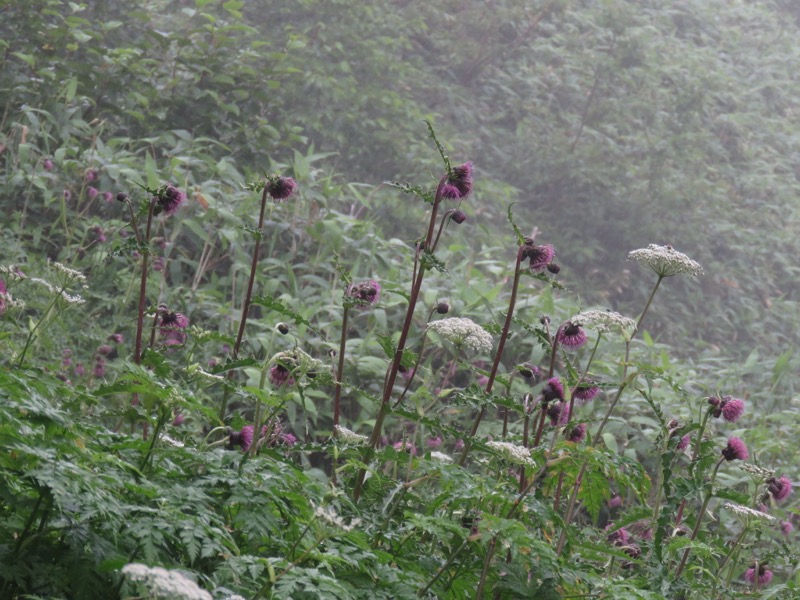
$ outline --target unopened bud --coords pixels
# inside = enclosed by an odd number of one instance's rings
[[[289,328],[286,324],[281,322],[276,325],[276,329],[280,334],[285,335],[289,333]]]
[[[466,213],[460,209],[454,211],[451,216],[451,220],[457,224],[461,224],[465,221],[467,217]]]
[[[448,313],[450,309],[450,304],[446,301],[441,301],[437,304],[436,308],[436,312],[443,315]]]
[[[559,273],[561,269],[559,265],[555,263],[549,263],[546,268],[549,272],[553,274],[557,274]]]

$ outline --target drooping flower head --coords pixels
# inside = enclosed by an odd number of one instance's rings
[[[669,277],[684,274],[695,276],[703,274],[701,265],[684,254],[677,251],[670,245],[662,246],[650,243],[647,248],[634,250],[629,253],[628,259],[637,262],[655,273],[660,277]]]
[[[551,426],[565,426],[569,419],[570,414],[569,405],[561,400],[550,405],[547,410],[547,414],[550,419]]]
[[[722,454],[727,461],[740,460],[746,460],[749,455],[746,445],[739,437],[729,437],[727,446],[722,450]]]
[[[521,260],[529,260],[530,270],[534,272],[540,272],[545,270],[551,263],[555,256],[555,250],[553,246],[549,244],[540,245],[536,245],[531,238],[525,238],[525,244],[522,249],[522,256]]]
[[[543,402],[548,403],[554,400],[564,400],[564,388],[559,378],[553,377],[545,384],[541,391]]]
[[[92,182],[98,179],[99,175],[99,172],[95,169],[88,169],[85,174],[85,181],[88,182]]]
[[[758,564],[758,575],[756,578],[756,567],[754,566],[750,568],[745,572],[744,579],[750,583],[755,583],[757,577],[759,586],[767,585],[772,582],[773,576],[772,571],[768,570],[765,564]]]
[[[430,322],[427,328],[437,334],[441,338],[450,342],[457,346],[462,346],[473,350],[477,352],[490,352],[493,345],[493,340],[491,334],[468,318],[463,318],[453,317]]]
[[[369,280],[352,284],[346,289],[345,296],[349,301],[351,307],[361,310],[367,309],[379,302],[381,288],[380,284],[373,280]]]
[[[539,367],[528,362],[516,366],[517,371],[525,380],[525,381],[531,385],[536,385],[540,381],[541,375],[541,371]]]
[[[53,161],[49,159],[45,159],[43,162],[43,168],[48,171],[50,171],[53,169],[54,165]]]
[[[447,182],[442,186],[441,193],[442,197],[450,199],[461,199],[465,198],[471,193],[473,185],[473,166],[471,162],[468,162],[452,168],[450,172],[447,176]]]
[[[184,330],[189,326],[189,319],[181,313],[171,311],[164,305],[159,306],[158,321],[158,325],[160,334],[164,345],[170,346],[177,345],[183,345],[186,341],[186,333]]]
[[[465,212],[461,210],[456,210],[451,214],[450,219],[457,224],[461,224],[468,218]]]
[[[281,202],[291,197],[295,192],[297,188],[297,183],[293,178],[280,176],[271,176],[267,178],[266,187],[267,193],[277,202]]]
[[[157,190],[156,194],[153,199],[155,203],[154,214],[157,215],[163,213],[170,216],[175,214],[180,206],[186,200],[186,194],[171,184],[166,184]]]
[[[87,197],[91,200],[92,200],[97,197],[99,193],[98,189],[92,186],[88,186],[86,190]]]
[[[582,381],[576,386],[574,394],[574,398],[581,403],[585,403],[590,401],[596,397],[600,391],[600,387],[593,381]]]
[[[570,349],[577,349],[584,345],[587,341],[587,337],[580,324],[570,321],[566,321],[559,329],[557,338],[559,344]]]
[[[585,423],[581,423],[570,429],[567,439],[569,442],[578,443],[585,439],[587,427]]]
[[[766,482],[768,485],[768,491],[776,501],[782,501],[790,495],[792,491],[792,483],[787,477],[782,476],[779,478],[770,477]]]
[[[608,541],[617,546],[623,546],[627,544],[629,539],[629,535],[627,530],[623,527],[613,529],[613,524],[609,524],[606,528],[606,530],[611,530],[606,537]]]
[[[714,417],[721,417],[726,421],[732,423],[737,422],[744,412],[744,401],[729,396],[725,396],[721,398],[712,397],[708,399],[708,403],[712,406],[711,412]]]

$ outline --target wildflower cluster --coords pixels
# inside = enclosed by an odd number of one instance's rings
[[[685,274],[696,276],[704,273],[701,265],[684,254],[677,251],[670,245],[664,246],[650,244],[647,248],[635,250],[629,253],[628,259],[637,262],[662,278]]]
[[[443,339],[448,341],[459,347],[466,347],[476,352],[490,352],[492,348],[493,344],[492,336],[485,330],[467,318],[454,317],[431,322],[428,325],[428,330],[432,331],[438,335]]]
[[[131,563],[122,568],[122,573],[132,582],[142,584],[153,598],[164,600],[212,600],[212,595],[198,586],[195,582],[176,570],[169,570],[159,567],[151,567],[138,563]]]

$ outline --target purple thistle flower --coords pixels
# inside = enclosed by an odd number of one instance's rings
[[[553,246],[548,244],[542,245],[537,245],[531,244],[524,247],[523,254],[523,260],[527,257],[530,261],[529,265],[531,270],[535,272],[540,272],[546,269],[553,260],[555,255],[555,251]]]
[[[101,344],[97,349],[97,354],[101,355],[102,356],[107,356],[112,352],[112,348],[110,345],[106,344]]]
[[[346,297],[351,299],[353,308],[363,310],[375,305],[379,301],[381,288],[380,284],[373,280],[370,280],[353,284],[348,287],[345,293]]]
[[[613,544],[619,546],[623,546],[628,543],[629,535],[627,531],[623,526],[607,534],[607,540]],[[614,524],[609,524],[606,528],[607,531],[612,528]]]
[[[454,185],[448,183],[442,186],[440,194],[442,198],[452,200],[456,200],[461,198],[461,194],[458,188]]]
[[[676,450],[679,451],[683,451],[689,446],[691,439],[690,434],[689,436],[688,434],[683,436],[676,446]]]
[[[110,203],[114,200],[114,196],[112,192],[107,191],[102,193],[103,199],[106,203]]]
[[[181,204],[186,200],[186,194],[171,184],[168,184],[160,189],[158,194],[154,199],[157,203],[155,215],[163,211],[165,214],[170,216],[175,214]]]
[[[768,585],[772,581],[773,577],[772,571],[768,570],[765,565],[758,565],[758,585]],[[744,579],[750,583],[755,583],[756,577],[756,571],[754,566],[748,569],[744,575]]]
[[[570,414],[569,405],[562,401],[560,401],[553,404],[548,408],[547,413],[552,426],[565,426],[569,419]]]
[[[459,195],[458,198],[465,198],[471,193],[473,185],[473,166],[472,162],[467,162],[459,166],[453,167],[448,177],[448,185],[455,187]]]
[[[418,452],[416,447],[410,441],[401,440],[391,444],[396,451],[409,453],[412,456],[416,456]]]
[[[733,423],[739,420],[744,411],[744,402],[741,400],[733,398],[729,396],[725,396],[717,409],[721,412],[723,419],[728,422]],[[715,416],[719,416],[717,413],[715,409]]]
[[[746,445],[740,438],[734,437],[729,437],[727,446],[721,452],[726,461],[741,460],[746,460],[749,455]]]
[[[568,442],[578,443],[584,440],[586,436],[586,432],[587,428],[585,423],[580,423],[571,429],[567,438]]]
[[[63,196],[66,201],[67,201],[71,200],[72,196],[72,194],[70,190],[64,189],[63,192]]]
[[[587,337],[581,326],[570,321],[566,321],[559,330],[558,335],[558,343],[570,349],[577,349],[584,345],[587,341]]]
[[[276,363],[269,369],[269,377],[271,382],[274,386],[279,387],[286,385],[290,386],[294,384],[296,380],[291,376],[291,372],[287,367],[280,363]]]
[[[622,498],[618,494],[614,494],[608,501],[608,505],[609,509],[613,509],[621,507],[623,503]]]
[[[789,521],[785,521],[781,522],[781,531],[784,535],[788,536],[789,535],[793,532],[794,528],[793,524]]]
[[[284,445],[290,447],[294,446],[297,442],[297,438],[294,434],[290,433],[280,434],[280,442]]]
[[[465,446],[465,442],[462,438],[458,438],[460,439],[457,439],[454,445],[454,451],[459,452],[463,450]]]
[[[435,436],[428,438],[426,443],[428,448],[434,450],[442,446],[443,440],[441,436]]]
[[[105,374],[105,360],[101,356],[97,356],[95,364],[93,370],[93,376],[96,378],[102,378]]]
[[[273,177],[268,178],[266,188],[268,193],[277,203],[287,199],[293,195],[297,187],[297,183],[293,178],[287,177]]]
[[[97,226],[92,227],[90,231],[94,235],[95,239],[98,243],[104,243],[107,239],[103,230],[99,225],[95,225]]]
[[[88,169],[85,174],[85,181],[88,182],[92,182],[98,179],[99,174],[97,170],[95,169]]]
[[[247,425],[242,427],[241,431],[239,433],[239,444],[241,445],[243,452],[247,452],[252,444],[254,436],[254,425]]]
[[[181,425],[182,425],[185,420],[185,415],[184,415],[178,411],[174,411],[174,418],[172,424],[173,427],[177,427]]]
[[[576,387],[574,395],[575,399],[582,403],[585,403],[590,401],[596,397],[600,391],[600,389],[593,381],[583,381]]]
[[[54,165],[53,161],[49,159],[45,159],[43,162],[43,168],[48,171],[52,171]]]
[[[114,333],[114,334],[109,335],[108,340],[112,341],[118,344],[122,343],[124,340],[123,335],[120,333]]]
[[[159,272],[163,271],[165,267],[165,263],[164,258],[159,256],[154,258],[152,262],[152,266],[153,270]]]
[[[84,375],[85,373],[85,368],[82,363],[77,363],[79,364],[76,364],[73,371],[76,376],[80,377]]]
[[[517,372],[531,385],[535,385],[539,382],[541,375],[541,371],[538,366],[534,365],[531,363],[526,362],[516,367]]]
[[[398,370],[402,377],[407,381],[413,377],[415,370],[414,368],[410,368],[400,365]]]
[[[768,485],[768,490],[775,500],[776,501],[782,501],[790,495],[792,491],[792,483],[787,477],[783,476],[777,479],[771,476],[766,482]]]
[[[554,377],[548,380],[548,381],[542,389],[542,398],[544,403],[547,403],[553,400],[563,400],[564,396],[564,390],[563,385],[557,377]]]
[[[467,216],[465,212],[461,210],[456,210],[451,214],[450,219],[457,224],[461,224],[466,220]]]
[[[186,334],[184,330],[188,327],[189,319],[181,313],[169,311],[163,304],[159,309],[160,315],[158,325],[161,336],[162,336],[164,345],[181,345],[185,343],[186,339]]]
[[[99,194],[99,190],[92,186],[89,186],[86,191],[87,195],[90,200],[94,200],[97,196]]]

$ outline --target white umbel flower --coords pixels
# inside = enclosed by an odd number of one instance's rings
[[[571,323],[585,327],[599,333],[616,333],[622,335],[626,340],[630,340],[636,329],[636,320],[624,316],[616,312],[591,309],[581,312],[570,319]]]
[[[367,436],[361,435],[339,425],[335,426],[336,437],[341,441],[347,444],[360,445],[366,445],[370,439]]]
[[[122,573],[126,575],[130,581],[143,584],[154,598],[166,600],[213,600],[212,595],[201,588],[193,581],[178,571],[172,571],[159,567],[151,567],[138,563],[131,563],[122,568]]]
[[[331,504],[326,507],[315,507],[314,517],[321,519],[329,524],[342,529],[347,532],[351,531],[361,523],[361,519],[358,518],[351,520],[350,524],[346,524],[343,519]]]
[[[86,277],[80,272],[76,270],[69,268],[62,264],[54,261],[52,264],[56,269],[58,271],[65,275],[67,279],[82,282],[86,282]]]
[[[650,244],[647,248],[634,250],[629,253],[628,259],[639,263],[661,277],[669,277],[681,274],[686,274],[694,276],[704,274],[701,265],[684,254],[677,251],[669,245],[665,246]]]
[[[490,441],[486,445],[490,448],[500,453],[508,460],[513,463],[531,466],[535,464],[528,449],[523,446],[516,445],[508,442]]]
[[[428,324],[428,330],[436,333],[442,338],[458,346],[464,346],[478,352],[490,352],[493,345],[493,341],[492,337],[488,332],[468,318],[449,318],[435,321]]]
[[[430,453],[430,457],[432,460],[444,463],[448,463],[448,464],[453,462],[453,458],[447,454],[437,451],[433,451]]]
[[[748,517],[753,517],[768,521],[776,521],[776,518],[766,513],[743,506],[730,503],[725,503],[723,507],[741,516]]]

